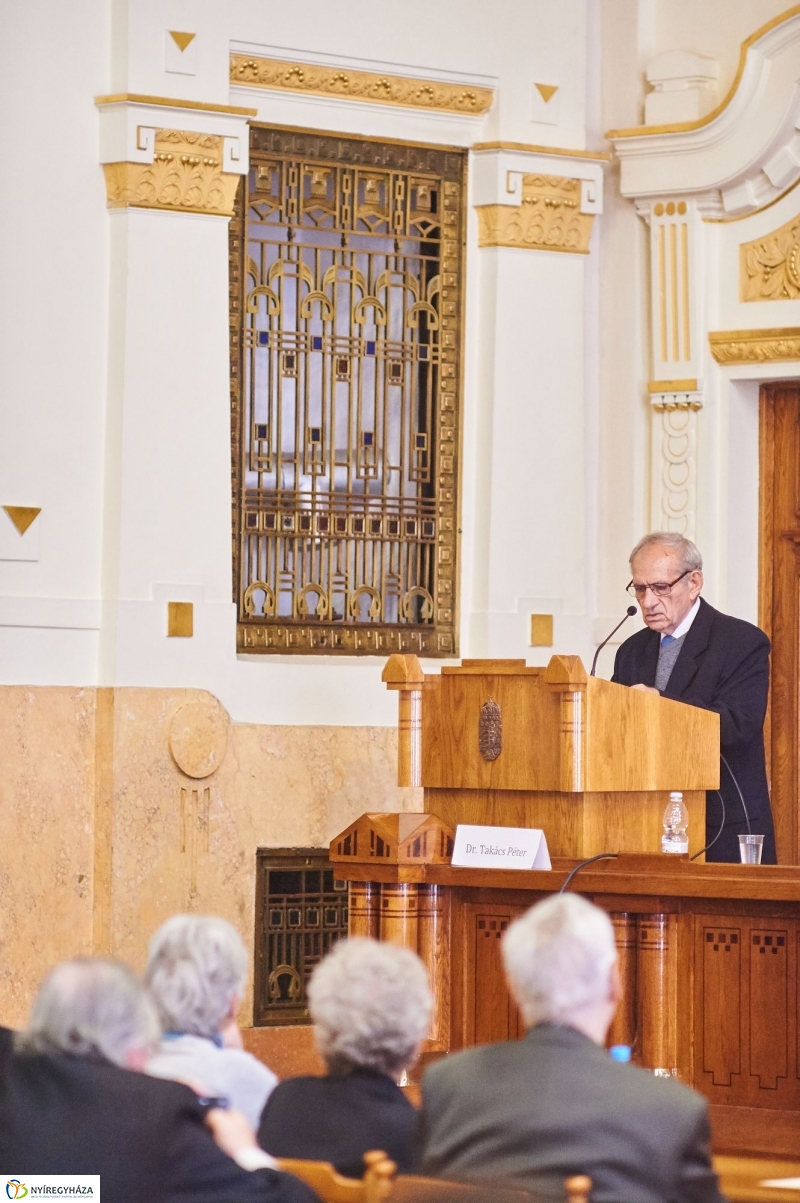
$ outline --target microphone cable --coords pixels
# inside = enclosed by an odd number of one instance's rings
[[[725,826],[726,820],[726,816],[724,799],[720,790],[714,790],[720,800],[722,811],[722,819],[718,830],[713,839],[701,850],[690,857],[690,863],[702,855],[715,844],[720,837]]]
[[[738,794],[744,814],[747,827],[748,835],[752,834],[750,819],[741,789],[737,780],[729,764],[723,755],[720,754],[721,761],[727,770],[733,782]]]
[[[588,858],[578,863],[569,873],[561,887],[558,891],[558,895],[563,894],[575,875],[586,866],[603,859],[616,859],[620,853],[614,853],[606,852]]]

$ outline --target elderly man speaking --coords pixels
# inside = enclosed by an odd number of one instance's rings
[[[763,732],[768,696],[770,642],[762,630],[747,622],[718,612],[700,597],[703,586],[702,559],[696,545],[677,533],[658,532],[645,536],[635,547],[630,558],[632,578],[627,590],[638,600],[647,629],[628,638],[617,651],[613,681],[717,712],[720,716],[722,806],[716,790],[707,793],[706,861],[739,862],[738,835],[747,831],[745,805],[753,832],[764,835],[763,863],[776,864],[774,833],[766,773]]]

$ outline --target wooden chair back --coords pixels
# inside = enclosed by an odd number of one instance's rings
[[[538,1203],[540,1196],[524,1188],[503,1184],[468,1184],[411,1175],[396,1176],[396,1165],[381,1150],[364,1154],[366,1169],[362,1180],[341,1176],[330,1163],[295,1159],[277,1159],[278,1168],[299,1178],[312,1188],[323,1203],[462,1203],[534,1203]],[[567,1178],[564,1184],[564,1203],[590,1203],[591,1178],[581,1175]]]
[[[353,1179],[340,1175],[330,1163],[310,1160],[290,1159],[276,1159],[280,1169],[299,1178],[312,1188],[323,1203],[385,1203],[389,1198],[397,1166],[382,1151],[372,1151],[364,1155],[366,1169],[363,1179]]]

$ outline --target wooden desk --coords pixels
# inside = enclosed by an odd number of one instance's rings
[[[634,1059],[645,1067],[666,1069],[704,1094],[710,1102],[715,1148],[719,1153],[793,1156],[800,1150],[800,1045],[798,1041],[798,960],[800,956],[800,867],[700,865],[661,856],[631,853],[586,867],[571,885],[609,912],[617,935],[624,995],[611,1034],[611,1042],[632,1045]],[[500,958],[500,937],[514,917],[560,886],[575,860],[554,860],[551,872],[479,871],[401,859],[412,854],[414,840],[387,853],[385,841],[370,851],[370,820],[411,820],[413,816],[363,816],[360,855],[343,855],[341,838],[330,846],[338,877],[351,881],[351,931],[413,946],[427,963],[436,994],[435,1017],[424,1060],[471,1045],[518,1037],[522,1032],[521,1019],[506,990]]]
[[[731,1203],[799,1203],[800,1191],[761,1187],[759,1183],[766,1179],[800,1177],[800,1162],[796,1161],[756,1158],[749,1158],[720,1155],[714,1158],[714,1166],[719,1176],[723,1193]]]

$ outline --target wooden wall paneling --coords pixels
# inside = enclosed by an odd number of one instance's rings
[[[743,1021],[742,955],[745,951],[745,933],[740,920],[735,917],[710,915],[696,917],[695,934],[697,1016],[695,1078],[694,1085],[710,1098],[719,1097],[721,1102],[733,1098],[742,1081],[742,1055],[741,1036]]]
[[[418,885],[402,882],[393,884],[382,883],[380,898],[380,939],[409,948],[416,952],[418,948]]]
[[[432,1051],[448,1051],[450,1043],[451,999],[451,972],[450,891],[437,885],[420,885],[418,905],[418,953],[427,969],[434,998],[432,1021],[426,1048]]]
[[[641,1065],[647,1068],[665,1070],[670,1074],[678,1072],[677,1019],[678,926],[676,914],[654,913],[639,917],[637,1016]]]
[[[362,936],[378,939],[380,931],[380,884],[372,882],[353,882],[349,885],[349,915],[348,928],[350,936]]]
[[[754,1086],[761,1092],[777,1092],[780,1084],[788,1084],[791,1064],[792,1076],[796,1081],[794,1048],[790,1050],[789,1009],[789,989],[796,975],[790,971],[796,964],[796,955],[792,955],[793,967],[789,963],[790,949],[788,927],[778,921],[750,928],[747,951],[749,958],[749,998],[748,1002],[749,1038],[748,1070],[751,1090]],[[796,954],[796,931],[795,938],[791,951]],[[791,1001],[796,1007],[796,987]]]
[[[798,828],[798,759],[800,752],[798,737],[798,694],[800,605],[800,567],[797,560],[800,549],[800,387],[797,383],[763,386],[760,397],[760,561],[761,569],[760,600],[762,625],[772,640],[771,679],[767,752],[779,863],[800,863],[800,832]]]
[[[607,1042],[609,1046],[618,1044],[627,1045],[635,1050],[637,1037],[636,1014],[638,925],[636,915],[628,912],[616,913],[612,912],[608,914],[613,926],[618,955],[618,966],[622,993],[619,1005],[610,1029]]]

